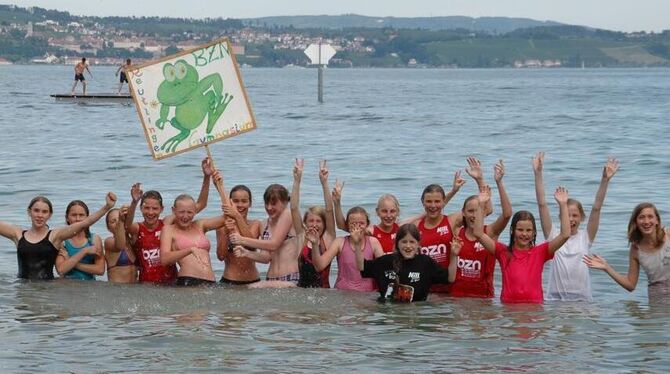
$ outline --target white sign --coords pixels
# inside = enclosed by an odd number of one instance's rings
[[[328,44],[311,44],[306,48],[304,52],[311,61],[311,64],[316,65],[327,65],[330,59],[336,54],[336,50],[332,46]]]
[[[134,101],[144,129],[148,144],[154,159],[161,159],[256,129],[255,121],[240,75],[232,48],[228,40],[224,38],[202,46],[138,66],[132,66],[126,72]]]

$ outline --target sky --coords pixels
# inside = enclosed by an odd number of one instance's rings
[[[475,17],[490,16],[516,17],[547,20],[619,31],[660,31],[670,29],[670,0],[461,0],[290,0],[191,0],[143,0],[131,2],[122,0],[0,0],[4,4],[14,4],[22,7],[37,6],[42,8],[63,10],[75,15],[118,16],[151,16],[201,18],[249,18],[285,15],[325,15],[355,14],[373,16],[417,17],[458,15]]]

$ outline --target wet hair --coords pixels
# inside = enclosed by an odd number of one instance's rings
[[[229,198],[232,198],[233,193],[239,191],[244,191],[248,194],[249,198],[249,202],[252,203],[252,197],[251,190],[245,185],[236,185],[230,190],[229,194]]]
[[[120,209],[118,208],[114,208],[110,210],[109,210],[105,218],[106,226],[107,228],[110,232],[113,231],[111,227],[110,229],[110,217],[113,212],[119,211],[120,214]]]
[[[582,204],[577,200],[570,198],[567,200],[567,204],[568,206],[573,205],[575,205],[577,208],[581,216],[581,220],[579,221],[583,221],[586,217]]]
[[[400,207],[398,199],[392,194],[382,194],[378,200],[377,205],[375,210],[378,210],[383,202],[387,200],[391,201],[392,203],[395,207],[397,211],[397,212],[399,216],[400,211]]]
[[[533,232],[533,236],[531,240],[531,246],[535,246],[537,231],[535,218],[531,212],[522,210],[515,213],[512,219],[510,227],[510,240],[508,248],[509,253],[511,254],[513,250],[515,244],[514,239],[514,234],[518,221],[530,221],[532,224]]]
[[[84,57],[82,57],[81,61],[84,62],[86,61],[86,58]]]
[[[431,184],[427,186],[426,186],[423,191],[421,196],[421,200],[423,203],[426,194],[430,193],[439,192],[442,196],[444,199],[446,196],[444,189],[438,184]]]
[[[140,205],[143,205],[145,200],[148,199],[153,199],[158,201],[162,209],[163,205],[163,200],[161,195],[158,191],[154,190],[151,190],[144,192],[142,196],[140,201]]]
[[[188,200],[193,201],[195,204],[195,199],[191,196],[187,194],[181,194],[177,196],[174,201],[173,207],[176,207],[176,205],[179,201]]]
[[[478,199],[479,196],[477,195],[471,195],[464,201],[462,209],[462,214],[464,215],[466,208],[467,204],[471,201],[475,199]],[[463,228],[467,229],[467,221],[466,219],[462,219],[462,224]]]
[[[129,58],[126,59],[126,64],[131,64],[131,59]]]
[[[359,206],[357,206],[350,208],[347,212],[345,222],[346,227],[348,228],[349,226],[349,220],[351,215],[354,214],[363,214],[365,217],[366,223],[366,227],[370,225],[370,221],[369,216],[367,212],[363,207]]]
[[[53,206],[49,199],[44,196],[40,195],[35,197],[29,202],[29,204],[27,210],[30,211],[34,205],[35,203],[40,202],[47,204],[50,214],[53,214]]]
[[[639,204],[634,208],[629,221],[627,233],[629,243],[635,244],[639,244],[643,237],[643,235],[637,225],[637,218],[644,209],[651,208],[656,216],[658,223],[655,237],[656,245],[659,245],[663,243],[665,239],[665,231],[662,225],[660,214],[654,204],[648,202],[644,202]]]
[[[265,204],[271,204],[280,201],[285,203],[289,203],[290,197],[288,191],[285,187],[279,184],[270,184],[266,189],[263,196]]]
[[[80,200],[73,200],[68,204],[66,208],[65,215],[66,224],[68,225],[72,224],[68,221],[67,217],[69,214],[71,209],[76,206],[79,206],[83,208],[87,217],[90,215],[88,206],[82,201]],[[85,227],[84,231],[87,238],[91,235],[89,227]]]
[[[308,215],[309,214],[319,216],[324,224],[324,231],[321,235],[322,237],[325,232],[326,219],[327,215],[326,210],[324,207],[320,206],[312,206],[308,208],[303,217],[303,223],[307,224],[306,223]]]
[[[420,243],[420,232],[416,226],[411,223],[401,225],[396,234],[395,243],[393,264],[393,268],[396,274],[396,283],[399,283],[399,276],[404,260],[400,252],[399,245],[400,240],[404,238],[408,235],[412,236],[416,240]]]

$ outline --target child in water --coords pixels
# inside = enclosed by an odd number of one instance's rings
[[[502,283],[501,302],[506,303],[543,303],[542,273],[545,262],[553,258],[556,251],[568,240],[570,232],[567,201],[568,201],[568,191],[562,187],[557,187],[554,196],[560,208],[561,231],[554,239],[537,245],[535,241],[537,233],[535,219],[529,211],[519,211],[513,216],[510,231],[510,241],[509,245],[494,241],[489,235],[484,232],[481,202],[476,215],[474,234],[487,251],[495,255],[500,265],[502,276]]]

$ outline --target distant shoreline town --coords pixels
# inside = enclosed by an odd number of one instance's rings
[[[74,64],[85,56],[92,64],[119,65],[127,58],[132,58],[134,63],[157,58],[193,48],[223,36],[229,36],[239,63],[244,66],[263,67],[308,66],[308,60],[303,51],[309,44],[322,42],[332,45],[338,52],[329,64],[333,67],[483,68],[638,67],[670,66],[670,29],[657,33],[626,33],[524,19],[500,18],[436,17],[422,19],[410,18],[377,18],[352,15],[330,16],[275,17],[241,20],[216,18],[200,20],[150,17],[100,17],[78,16],[56,10],[0,5],[0,64]]]

